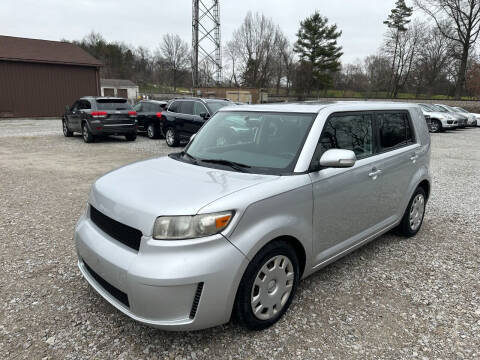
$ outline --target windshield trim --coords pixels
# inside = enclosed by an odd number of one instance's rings
[[[288,167],[282,169],[278,168],[250,166],[250,168],[246,168],[242,173],[248,174],[286,176],[284,175],[296,175],[300,173],[294,172],[300,156],[303,151],[306,141],[317,118],[318,114],[313,112],[293,112],[289,111],[279,112],[276,111],[246,110],[245,113],[255,113],[277,115],[283,114],[288,115],[309,115],[312,117],[311,122],[302,140],[299,145],[297,152],[295,156],[290,163]],[[188,153],[188,150],[195,139],[194,139],[185,146],[182,152],[169,154],[169,157],[176,160],[188,163],[193,165],[218,169],[236,172],[240,172],[226,165],[202,162],[200,158],[196,163],[192,161],[186,160],[184,154],[194,157]],[[210,121],[221,112],[219,111],[208,121]],[[202,131],[207,122],[200,128],[198,132]],[[229,110],[221,111],[222,114],[230,112]],[[238,111],[230,111],[233,112],[238,113]]]

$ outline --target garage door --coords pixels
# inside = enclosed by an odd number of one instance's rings
[[[128,98],[128,94],[127,89],[117,89],[117,96],[123,98],[127,99]]]
[[[115,88],[104,88],[104,96],[111,96],[111,97],[115,96],[114,89]]]

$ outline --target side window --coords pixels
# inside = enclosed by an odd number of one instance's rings
[[[342,149],[351,150],[355,152],[357,159],[362,159],[373,155],[373,133],[372,118],[370,114],[354,114],[350,115],[333,115],[326,121],[311,163],[311,168],[317,171],[319,161],[324,152],[330,149]]]
[[[179,109],[180,101],[175,101],[171,103],[168,109],[168,111],[177,113],[178,111],[179,113]]]
[[[182,101],[181,104],[181,108],[180,112],[183,114],[186,114],[193,115],[193,101]]]
[[[407,113],[403,112],[387,112],[389,113],[377,114],[377,123],[379,134],[379,145],[381,150],[386,150],[403,146],[405,146],[413,142],[413,135],[410,122]]]
[[[88,110],[91,109],[91,105],[90,102],[85,100],[86,101],[82,101],[82,109]]]
[[[206,108],[201,102],[197,101],[195,101],[194,104],[193,114],[198,116],[202,113],[204,113],[208,114],[208,112]]]
[[[80,104],[79,106],[80,102],[78,101],[77,101],[72,105],[71,110],[71,111],[75,111],[79,110]]]
[[[137,104],[133,107],[136,112],[141,112],[142,110],[142,103],[139,103]]]

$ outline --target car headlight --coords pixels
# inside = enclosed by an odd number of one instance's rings
[[[162,216],[157,218],[154,225],[153,234],[153,238],[159,240],[170,240],[189,239],[210,236],[218,233],[227,227],[233,217],[233,211],[226,211],[217,213],[194,215],[196,216]]]

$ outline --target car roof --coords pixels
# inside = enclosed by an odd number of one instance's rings
[[[86,96],[79,99],[84,100],[123,100],[127,101],[127,99],[119,97],[114,97],[94,96]]]
[[[145,99],[140,101],[141,102],[148,102],[160,104],[166,104],[167,102],[168,101],[156,100],[149,99]]]
[[[227,99],[217,98],[210,98],[192,97],[178,97],[180,98],[175,98],[170,101],[175,101],[190,100],[188,101],[196,100],[201,101],[205,103],[211,102],[222,101],[231,102],[231,101]]]
[[[286,103],[261,104],[257,105],[238,105],[234,107],[228,106],[220,109],[219,111],[251,111],[274,112],[310,113],[318,113],[326,108],[336,112],[347,111],[365,111],[388,110],[406,110],[419,107],[416,103],[398,102],[365,101],[333,101],[331,102],[308,102]]]

